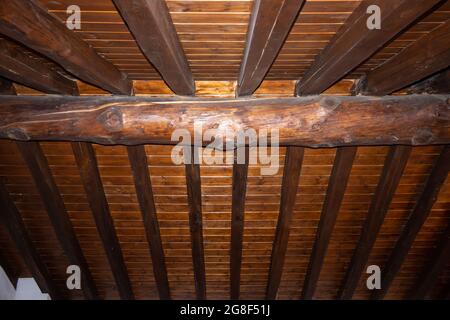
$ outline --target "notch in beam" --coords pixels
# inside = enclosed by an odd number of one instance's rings
[[[154,275],[160,299],[167,300],[171,298],[164,253],[161,238],[159,225],[153,196],[153,192],[150,178],[146,153],[143,145],[127,147],[130,164],[132,169],[136,192],[142,214],[147,240],[149,245],[153,268]]]
[[[288,244],[290,229],[290,225],[292,218],[295,203],[304,153],[303,147],[288,147],[286,153],[281,191],[280,209],[275,237],[272,250],[271,263],[266,294],[266,299],[271,300],[276,299],[281,279],[284,263],[285,256]]]
[[[367,217],[362,230],[360,238],[347,271],[342,287],[338,295],[338,299],[351,299],[360,279],[362,272],[368,261],[371,250],[374,244],[387,212],[409,158],[411,151],[411,147],[407,146],[395,146],[390,147],[377,188],[371,202]]]
[[[79,266],[81,271],[81,286],[86,298],[91,300],[99,298],[93,279],[72,225],[71,221],[65,207],[63,200],[55,182],[46,158],[40,146],[37,142],[17,142],[17,146],[21,154],[27,165],[42,199],[44,206],[45,206],[54,230],[65,253],[68,258],[70,264]]]

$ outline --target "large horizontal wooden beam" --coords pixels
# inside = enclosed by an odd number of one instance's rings
[[[354,11],[323,51],[319,54],[309,70],[304,75],[297,85],[296,90],[297,95],[304,95],[320,94],[336,82],[353,70],[370,57],[392,39],[422,16],[444,0],[364,0]],[[368,8],[375,5],[380,8],[380,29],[370,30],[367,25],[371,16],[368,12]]]
[[[370,72],[362,78],[358,85],[356,94],[375,95],[380,96],[389,94],[434,74],[446,68],[450,65],[450,42],[449,38],[450,30],[450,20],[445,23],[425,36],[421,38],[395,56],[390,60]]]
[[[265,99],[240,99],[220,100],[167,98],[97,96],[81,97],[59,96],[0,96],[0,138],[7,138],[19,140],[57,140],[82,141],[106,144],[123,144],[128,145],[151,143],[178,144],[178,140],[172,141],[171,136],[175,129],[186,129],[194,138],[194,123],[202,123],[203,132],[208,129],[217,129],[223,133],[227,130],[236,131],[246,130],[251,128],[257,131],[279,129],[280,145],[294,145],[310,147],[328,147],[358,145],[391,145],[396,144],[415,145],[446,144],[450,143],[450,95],[413,95],[409,96],[366,97],[321,97]]]
[[[78,36],[75,32],[71,31],[55,17],[50,14],[35,1],[23,0],[0,1],[0,32],[12,39],[17,41],[56,62],[69,72],[84,81],[100,87],[115,94],[130,94],[132,90],[131,82],[126,75],[117,69],[114,65],[103,58],[89,45]]]
[[[43,63],[42,59],[38,59],[30,53],[25,53],[22,47],[12,42],[5,39],[0,39],[0,75],[15,82],[29,87],[46,93],[57,94],[78,95],[78,88],[76,82],[62,75],[55,70],[50,68],[48,64]]]
[[[136,0],[132,1],[126,0],[113,0],[120,13],[127,24],[143,53],[147,58],[159,72],[168,85],[176,94],[183,95],[195,95],[195,85],[192,73],[172,21],[167,5],[164,0]]]

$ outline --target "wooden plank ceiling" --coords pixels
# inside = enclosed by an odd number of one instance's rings
[[[422,146],[356,146],[333,148],[280,147],[280,171],[272,176],[261,176],[261,165],[173,165],[170,145],[125,146],[62,142],[19,142],[0,140],[0,195],[5,223],[0,224],[0,262],[12,277],[31,275],[56,298],[67,299],[275,299],[391,299],[448,297],[450,282],[450,208],[449,147],[418,142]],[[390,36],[363,37],[357,25],[345,24],[349,18],[357,20],[362,0],[338,0],[274,1],[271,7],[252,0],[165,0],[169,14],[149,16],[149,21],[138,20],[126,1],[96,0],[40,0],[35,2],[62,21],[67,18],[66,7],[75,3],[81,7],[82,30],[69,31],[64,28],[52,31],[69,42],[75,32],[80,45],[75,52],[61,51],[53,58],[31,32],[20,44],[12,40],[15,31],[0,18],[0,32],[12,32],[0,39],[0,94],[37,95],[52,93],[79,95],[130,94],[132,85],[135,95],[184,95],[230,97],[253,94],[257,97],[284,97],[311,94],[348,96],[354,91],[376,95],[419,93],[449,93],[449,89],[435,84],[448,83],[450,1],[376,1],[384,6],[414,6],[407,16],[393,15],[385,19],[396,31]],[[367,265],[378,265],[387,272],[381,291],[374,293],[365,287],[365,270]],[[74,263],[83,269],[83,290],[66,290],[66,267]],[[157,30],[154,36],[168,46],[158,50],[138,31],[164,25],[174,22]],[[84,54],[90,65],[112,73],[84,73],[87,63],[80,63],[76,54]],[[140,10],[162,10],[164,1],[150,5],[138,0]],[[419,61],[427,68],[416,68],[400,79],[395,72],[403,72]],[[402,91],[398,91],[443,69],[436,77]],[[266,15],[275,9],[285,13],[285,21]],[[160,54],[177,66],[169,69],[161,59]],[[251,22],[252,9],[259,20]],[[357,39],[353,52],[346,50]],[[263,36],[269,51],[259,42]],[[438,39],[446,40],[433,48]],[[335,63],[337,51],[341,64]],[[233,152],[224,157],[234,159]]]

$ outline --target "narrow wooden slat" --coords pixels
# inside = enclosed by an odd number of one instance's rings
[[[444,270],[447,266],[450,260],[450,222],[446,229],[441,236],[441,237],[437,246],[433,251],[431,257],[429,261],[425,266],[422,273],[418,278],[417,283],[414,285],[407,298],[416,300],[421,299],[425,299],[429,293],[432,289],[438,278],[438,277]]]
[[[0,77],[0,95],[16,95],[16,91],[11,81],[2,77]]]
[[[55,232],[63,249],[69,260],[69,264],[79,266],[81,273],[81,287],[87,299],[98,299],[97,291],[88,266],[77,238],[62,198],[53,177],[45,155],[37,142],[17,142],[17,146],[21,153],[23,158],[27,164],[36,186],[42,199],[42,201],[47,211]]]
[[[382,299],[388,292],[391,284],[401,267],[416,237],[426,220],[433,206],[437,199],[440,190],[445,181],[450,170],[450,146],[445,146],[435,164],[431,173],[426,183],[425,187],[406,224],[387,262],[382,271],[382,276],[381,289],[373,292],[371,299]]]
[[[76,33],[70,30],[54,16],[48,13],[46,9],[40,6],[37,1],[21,0],[13,1],[0,1],[0,33],[38,52],[59,64],[67,71],[85,82],[95,85],[116,94],[129,94],[133,91],[131,81],[111,63],[102,57]]]
[[[446,68],[450,65],[450,43],[448,36],[450,33],[450,20],[412,44],[388,61],[377,68],[371,71],[359,81],[356,93],[367,95],[386,95],[410,85]]]
[[[411,86],[406,89],[407,94],[444,94],[450,92],[450,68],[415,84]]]
[[[206,281],[204,255],[203,238],[202,204],[201,183],[200,169],[199,165],[194,163],[195,153],[198,152],[197,147],[193,147],[191,154],[191,163],[185,165],[187,192],[188,198],[190,231],[191,237],[192,255],[194,271],[196,293],[197,299],[202,300],[206,299]]]
[[[338,299],[351,299],[360,279],[362,272],[368,261],[371,250],[374,244],[397,187],[408,160],[412,148],[408,146],[395,146],[390,148],[389,152],[386,158],[382,173],[376,190],[371,203],[366,220],[362,229],[360,238],[347,271],[342,287],[338,295]]]
[[[296,95],[307,95],[320,94],[357,67],[375,53],[397,35],[418,19],[444,0],[431,0],[427,1],[417,0],[364,0],[353,12],[327,46],[318,56],[312,65],[297,84],[296,89]],[[381,11],[381,30],[368,30],[367,21],[370,16],[367,12],[367,8],[372,5],[378,5]]]
[[[266,295],[266,299],[272,300],[276,299],[279,286],[281,279],[285,256],[287,248],[292,217],[295,203],[304,153],[303,147],[288,147],[286,153],[281,191],[280,207],[275,238],[273,243],[270,270]]]
[[[146,57],[159,72],[168,85],[176,94],[183,95],[194,95],[195,91],[195,85],[190,68],[171,18],[167,5],[164,0],[136,0],[132,1],[126,0],[114,0],[115,4],[136,40],[139,46]]]
[[[147,240],[149,244],[152,261],[154,275],[160,299],[167,300],[171,298],[164,253],[161,238],[160,231],[153,194],[152,186],[148,169],[148,164],[144,146],[140,145],[127,148],[130,164],[132,169],[136,192],[144,223]]]
[[[98,232],[103,243],[104,249],[106,254],[121,298],[129,300],[134,298],[130,281],[128,275],[127,269],[123,259],[122,252],[115,230],[114,223],[112,219],[98,168],[95,152],[90,144],[86,143],[74,142],[72,145],[73,152],[79,169],[81,178],[91,210],[95,220]]]
[[[320,274],[322,266],[327,250],[345,192],[347,184],[350,174],[357,149],[356,147],[344,147],[338,149],[335,158],[325,199],[313,249],[312,250],[311,256],[304,284],[302,295],[302,299],[312,299]]]
[[[49,67],[49,65],[44,63],[43,59],[38,59],[29,53],[24,53],[22,47],[5,39],[0,39],[0,75],[15,82],[43,92],[48,93],[74,95],[78,95],[78,88],[76,82],[67,78]]]
[[[293,25],[300,10],[304,3],[304,0],[275,0],[271,1],[257,0],[253,2],[253,9],[247,33],[247,40],[244,55],[241,64],[238,85],[236,90],[237,96],[242,96],[251,95],[259,86],[275,60],[288,34]]]
[[[298,145],[312,147],[352,146],[365,145],[417,145],[446,144],[450,143],[450,121],[448,103],[449,95],[415,95],[413,96],[353,97],[321,96],[296,98],[244,99],[232,99],[228,100],[192,98],[184,100],[177,98],[129,97],[108,97],[100,96],[78,97],[60,96],[30,97],[0,96],[0,138],[24,140],[63,140],[92,142],[110,145],[115,144],[135,145],[145,143],[156,143],[177,144],[172,139],[174,128],[186,130],[194,137],[194,123],[201,118],[203,130],[216,129],[225,125],[244,131],[253,128],[271,130],[278,129],[280,145]]]
[[[46,266],[41,259],[32,242],[29,236],[23,221],[13,201],[10,196],[6,187],[2,181],[0,181],[0,203],[2,208],[0,211],[0,220],[6,227],[9,233],[10,237],[14,242],[17,248],[24,260],[29,270],[39,286],[42,292],[49,294],[52,299],[56,300],[62,298],[56,287]]]
[[[246,156],[244,164],[236,163],[236,158],[233,166],[232,189],[232,209],[230,259],[230,296],[232,300],[238,300],[240,297],[240,280],[242,256],[242,247],[244,228],[244,215],[247,184],[248,168],[248,148],[245,148]]]

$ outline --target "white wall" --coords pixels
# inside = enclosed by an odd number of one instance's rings
[[[16,288],[12,284],[1,266],[0,267],[0,300],[50,300],[51,298],[48,294],[42,293],[36,282],[33,278],[19,278]]]

